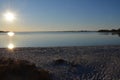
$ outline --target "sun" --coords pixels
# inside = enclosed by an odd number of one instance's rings
[[[6,20],[10,22],[13,22],[15,19],[15,14],[11,12],[7,12],[4,14],[5,20]]]

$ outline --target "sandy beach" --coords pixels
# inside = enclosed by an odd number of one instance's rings
[[[5,48],[0,48],[0,57],[11,58],[15,59],[26,60],[31,62],[35,64],[38,68],[42,68],[49,71],[51,75],[52,80],[90,80],[119,80],[120,78],[120,46],[85,46],[83,47],[38,47],[30,48],[32,47],[24,48],[15,48],[14,50],[10,50]]]

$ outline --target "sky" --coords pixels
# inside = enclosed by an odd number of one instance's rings
[[[81,30],[89,30],[108,29],[116,29],[120,28],[120,0],[0,0],[0,30],[15,31],[62,31]],[[14,13],[16,17],[16,19],[15,21],[11,23],[4,20],[3,13],[4,15],[6,11],[9,11]]]

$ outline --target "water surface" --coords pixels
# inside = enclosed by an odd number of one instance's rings
[[[6,33],[0,33],[0,47],[7,47],[8,44],[11,43],[15,45],[15,47],[53,47],[70,46],[88,46],[105,45],[120,45],[120,39],[119,35],[114,35],[106,33],[90,32],[16,32],[14,36],[13,37],[9,37]]]

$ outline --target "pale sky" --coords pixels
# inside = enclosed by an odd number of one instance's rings
[[[76,30],[92,30],[105,29],[120,28],[120,0],[0,0],[0,15],[1,13],[0,20],[0,30],[17,31],[51,31]],[[8,10],[16,15],[16,19],[11,23],[4,20],[3,14],[7,12]]]

